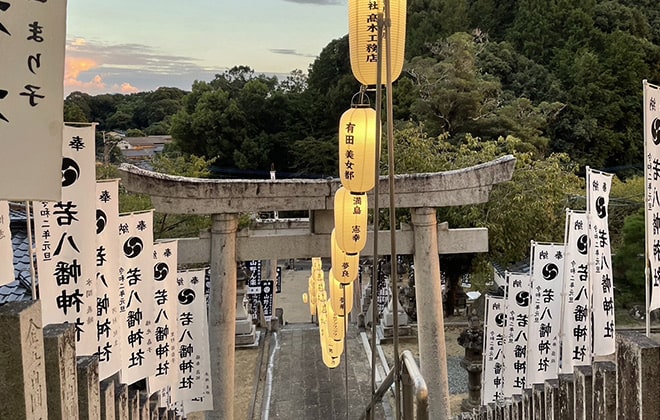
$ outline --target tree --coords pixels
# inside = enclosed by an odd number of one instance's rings
[[[623,227],[623,244],[617,251],[614,257],[613,265],[615,280],[615,286],[618,293],[617,297],[617,301],[624,308],[634,304],[643,304],[645,301],[645,263],[644,259],[645,251],[645,234],[644,236],[645,224],[643,210],[640,210],[638,213],[627,217]]]
[[[439,220],[448,221],[451,226],[470,227],[487,227],[489,231],[489,247],[488,260],[505,266],[528,258],[530,240],[557,242],[563,240],[565,208],[571,204],[574,197],[582,192],[583,182],[575,175],[576,168],[567,155],[554,154],[542,159],[535,159],[531,153],[518,150],[525,145],[521,140],[511,137],[485,141],[468,135],[463,143],[456,145],[449,142],[444,138],[427,136],[423,127],[410,124],[396,131],[396,146],[395,165],[397,173],[439,171],[463,168],[486,162],[506,154],[512,154],[517,158],[516,168],[511,181],[494,187],[488,203],[481,205],[441,209],[437,212]]]

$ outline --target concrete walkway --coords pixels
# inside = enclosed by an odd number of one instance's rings
[[[317,419],[321,420],[342,419],[358,419],[365,409],[371,397],[371,371],[359,333],[355,326],[349,326],[347,343],[348,363],[344,355],[338,369],[327,369],[322,360],[318,327],[311,323],[289,324],[273,334],[269,362],[269,370],[264,394],[262,420],[275,419]],[[387,418],[379,404],[376,413],[377,420]],[[348,372],[348,392],[346,392],[346,376]]]
[[[311,274],[311,260],[296,260],[295,270],[284,268],[284,261],[279,261],[278,265],[282,266],[282,292],[276,295],[274,306],[283,309],[283,319],[286,324],[270,336],[267,359],[268,368],[263,386],[262,411],[259,416],[260,420],[277,419],[305,420],[358,419],[364,412],[371,398],[371,365],[366,353],[358,330],[355,324],[350,324],[346,341],[347,345],[348,362],[344,354],[338,368],[328,369],[322,361],[319,332],[317,325],[311,322],[310,307],[302,302],[302,294],[308,292],[308,280]],[[379,403],[376,412],[376,418],[380,420],[389,418]],[[348,373],[348,393],[346,391],[346,373]],[[359,310],[357,301],[354,305],[354,311]],[[330,269],[326,262],[324,270]]]

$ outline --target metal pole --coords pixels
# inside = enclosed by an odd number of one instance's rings
[[[38,299],[36,288],[36,274],[34,256],[35,250],[33,244],[32,225],[31,218],[30,205],[29,200],[25,202],[26,211],[27,227],[27,231],[29,247],[30,270],[31,276],[31,288],[32,300],[34,301]]]
[[[393,108],[392,88],[391,31],[390,1],[385,0],[385,14],[386,68],[387,98],[386,113],[387,111],[388,161],[389,196],[390,230],[391,252],[391,278],[392,290],[394,333],[394,368],[396,377],[394,382],[395,394],[396,420],[400,420],[400,390],[399,379],[400,371],[399,346],[398,304],[398,269],[396,249],[396,214],[394,180],[395,169],[394,164]]]
[[[374,397],[376,389],[376,335],[377,313],[377,278],[378,256],[378,246],[379,198],[380,158],[382,110],[382,63],[379,56],[377,63],[376,109],[377,116],[376,121],[375,160],[376,167],[375,172],[374,201],[373,226],[374,241],[373,246],[373,259],[371,285],[371,299],[372,315],[371,338],[371,385],[372,405],[375,402]],[[379,52],[382,48],[383,28],[383,15],[381,11],[378,15],[378,41],[377,46]],[[370,408],[370,419],[374,420],[375,409],[373,405]]]
[[[646,226],[645,233],[645,292],[645,300],[646,304],[645,313],[646,337],[650,337],[650,313],[651,297],[652,293],[649,273],[650,269],[648,250],[648,232],[649,226]],[[645,107],[647,103],[646,87],[649,82],[645,79],[643,82],[643,106]],[[645,193],[645,224],[648,220],[649,204]],[[648,165],[644,165],[644,179],[649,180]],[[644,157],[647,158],[646,133],[644,136]],[[643,124],[644,130],[646,130],[647,124],[645,108],[643,112],[644,119]]]

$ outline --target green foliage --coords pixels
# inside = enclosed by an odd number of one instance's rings
[[[644,213],[642,208],[639,212],[626,218],[623,228],[623,244],[617,251],[614,257],[613,263],[615,286],[618,293],[617,298],[617,302],[625,308],[631,305],[645,303],[645,263],[644,259],[645,251],[645,236],[644,232],[645,226]]]
[[[506,154],[513,154],[517,161],[512,181],[494,187],[489,202],[481,205],[439,209],[439,220],[448,221],[450,226],[473,227],[487,227],[489,231],[489,260],[505,265],[527,259],[530,240],[559,242],[563,240],[565,211],[573,197],[582,191],[583,183],[575,174],[576,168],[567,155],[552,154],[542,159],[534,158],[533,154],[527,151],[525,143],[512,136],[487,141],[467,135],[464,142],[457,145],[447,141],[445,137],[428,137],[422,127],[408,124],[396,133],[396,146],[395,165],[397,173],[439,171],[463,168],[486,162]]]

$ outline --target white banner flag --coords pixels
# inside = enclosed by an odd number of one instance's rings
[[[43,325],[54,323],[70,322],[76,325],[77,342],[76,349],[77,355],[91,355],[97,353],[96,322],[96,267],[95,252],[96,248],[95,221],[96,206],[94,198],[95,188],[95,125],[81,128],[65,126],[63,131],[64,141],[61,147],[62,160],[60,164],[63,171],[57,173],[62,187],[62,200],[57,202],[34,202],[35,230],[37,257],[39,293],[42,304]]]
[[[63,126],[63,96],[64,57],[66,28],[66,1],[30,1],[6,0],[0,2],[0,66],[2,73],[0,84],[0,136],[3,152],[0,156],[0,179],[12,181],[1,183],[0,198],[14,201],[39,200],[61,200],[62,131],[58,128]]]
[[[521,395],[526,386],[528,342],[527,333],[529,322],[529,314],[531,305],[530,280],[530,274],[506,272],[507,283],[506,310],[507,321],[504,336],[504,379],[503,396],[508,399],[514,395]]]
[[[196,270],[177,273],[178,295],[177,352],[180,358],[177,367],[179,380],[176,388],[175,397],[177,401],[188,402],[196,400],[202,404],[206,399],[206,403],[212,402],[211,393],[210,361],[207,308],[204,291],[205,270]]]
[[[564,244],[543,244],[532,242],[531,251],[531,278],[532,306],[530,312],[528,336],[528,358],[527,385],[541,384],[547,379],[554,379],[558,377],[560,356],[559,333],[561,322],[561,294],[563,285],[564,249]]]
[[[122,323],[122,366],[121,379],[123,383],[130,384],[147,377],[153,372],[157,357],[154,350],[154,312],[153,291],[154,287],[153,274],[153,211],[120,215],[118,229],[121,250],[119,274],[120,296],[120,319]]]
[[[656,251],[660,248],[660,87],[644,82],[644,118],[645,164],[646,193],[645,198],[646,233],[646,258],[648,262],[650,271],[651,299],[649,310],[660,309],[660,252]]]
[[[597,171],[587,167],[587,215],[589,223],[589,277],[592,290],[593,336],[593,352],[595,356],[607,355],[615,353],[615,321],[613,287],[609,230],[608,223],[608,206],[612,175]]]
[[[481,404],[485,405],[492,402],[502,401],[503,397],[503,345],[506,320],[505,307],[505,299],[501,297],[491,296],[486,296],[486,312],[484,330],[484,342],[481,399]]]
[[[96,291],[97,295],[96,304],[97,325],[96,329],[99,361],[99,379],[103,380],[121,370],[121,334],[120,329],[122,324],[119,317],[119,269],[120,247],[117,227],[119,223],[119,180],[98,181],[96,185]]]
[[[151,393],[165,388],[169,385],[175,385],[178,381],[177,371],[178,371],[176,355],[177,331],[178,295],[177,276],[177,258],[178,242],[174,241],[154,243],[153,256],[153,270],[154,286],[152,298],[155,310],[155,317],[153,326],[154,332],[154,351],[157,359],[153,371],[149,377],[149,389]]]
[[[586,213],[571,210],[567,210],[566,219],[566,231],[565,238],[566,246],[564,262],[564,284],[562,296],[562,320],[561,333],[562,353],[560,373],[573,374],[573,366],[591,365],[591,321],[590,300],[591,290],[588,279],[588,225]]]
[[[11,236],[10,223],[9,206],[8,201],[0,200],[0,286],[5,285],[14,281],[14,275],[13,252]]]

